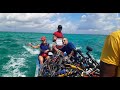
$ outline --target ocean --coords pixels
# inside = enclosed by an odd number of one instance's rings
[[[34,45],[40,44],[40,37],[45,36],[46,36],[47,40],[47,42],[51,44],[52,42],[52,34],[39,33],[27,32],[0,32],[0,77],[33,77],[35,76],[36,62],[39,52],[39,49],[32,49],[31,47],[27,46],[28,43],[32,43]],[[106,37],[106,35],[101,35],[83,34],[64,34],[65,37],[68,38],[69,42],[72,42],[76,47],[82,51],[85,56],[87,51],[86,48],[86,46],[89,46],[94,50],[90,53],[93,58],[99,62],[100,61],[100,57],[101,53],[104,43],[104,41]]]

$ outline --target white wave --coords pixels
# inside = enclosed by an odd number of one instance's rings
[[[4,74],[3,77],[12,77],[12,75],[8,74]],[[16,75],[18,76],[13,76],[16,77],[27,77],[24,75]]]
[[[40,51],[35,49],[35,50],[29,47],[25,46],[22,47],[25,48],[29,53],[34,54],[39,54],[40,52]]]
[[[96,59],[93,57],[95,56],[91,54],[92,58],[97,61],[97,63],[100,63],[100,59]]]
[[[21,54],[20,53],[21,56],[27,58],[28,57],[32,57],[27,53],[29,52],[25,51]]]
[[[100,63],[100,59],[97,59],[93,56],[95,55],[97,54],[95,54],[93,55],[91,52],[90,56],[99,63]],[[86,54],[86,56],[87,56],[87,55]]]
[[[11,41],[2,41],[5,42],[13,42]]]
[[[26,67],[25,62],[25,58],[16,58],[12,56],[7,56],[10,57],[10,61],[9,59],[8,63],[5,64],[2,69],[5,71],[4,75],[1,76],[6,77],[26,77],[25,73],[27,72],[25,70],[24,72],[20,71],[21,68]]]
[[[100,63],[100,59],[96,59],[97,62]]]
[[[80,47],[76,47],[76,49],[82,49],[81,45]]]

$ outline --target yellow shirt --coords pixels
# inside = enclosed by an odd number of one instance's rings
[[[105,63],[114,65],[118,66],[117,76],[120,77],[120,30],[116,30],[118,31],[113,32],[109,35],[107,37],[105,41],[101,56],[100,60]]]

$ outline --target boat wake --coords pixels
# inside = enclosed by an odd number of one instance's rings
[[[23,46],[24,49],[25,47],[25,51],[26,49],[29,53],[34,55],[39,54],[40,51],[38,50],[36,50],[26,46]]]
[[[25,73],[27,72],[25,70],[24,72],[20,70],[22,69],[20,68],[26,67],[25,62],[25,58],[19,58],[12,56],[8,56],[10,59],[3,67],[2,69],[4,69],[2,70],[6,72],[1,76],[6,77],[26,77]]]

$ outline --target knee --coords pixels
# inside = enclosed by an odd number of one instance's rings
[[[52,48],[55,49],[56,47],[55,43],[54,45],[53,43]]]
[[[43,60],[43,57],[41,56],[38,57],[40,58],[38,59]]]
[[[46,58],[47,60],[51,58],[49,57],[48,55]]]
[[[43,56],[39,55],[39,59],[40,58]]]

